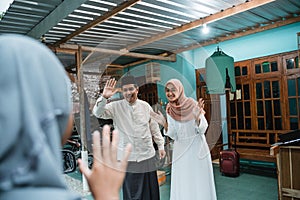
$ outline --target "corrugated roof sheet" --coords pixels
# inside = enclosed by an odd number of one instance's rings
[[[113,50],[123,50],[156,55],[165,52],[178,52],[232,38],[237,34],[244,35],[254,33],[254,29],[258,30],[262,27],[268,27],[283,25],[300,21],[300,0],[254,0],[250,1],[238,0],[191,0],[187,1],[179,0],[131,0],[127,1],[121,0],[50,0],[15,0],[11,5],[0,22],[0,33],[17,33],[32,36],[36,38],[43,37],[45,43],[49,45],[72,44],[90,47],[96,47]],[[115,64],[125,65],[139,59],[132,58],[119,59]],[[210,30],[209,34],[202,34],[203,23],[207,23]]]

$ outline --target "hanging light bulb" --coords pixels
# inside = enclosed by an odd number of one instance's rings
[[[209,29],[206,23],[204,24],[203,25],[202,31],[204,34],[208,34],[209,33]]]

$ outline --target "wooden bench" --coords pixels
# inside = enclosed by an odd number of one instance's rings
[[[270,150],[266,149],[267,150],[261,149],[255,149],[241,148],[237,148],[238,153],[239,151],[240,157],[241,159],[254,160],[267,162],[271,162],[276,163],[276,156],[270,154]]]
[[[276,156],[270,152],[272,144],[276,143],[280,140],[279,139],[278,135],[287,132],[287,130],[232,130],[232,133],[229,133],[229,143],[231,148],[234,143],[232,135],[235,134],[236,136],[236,141],[237,151],[239,152],[240,156],[241,159],[254,160],[258,161],[271,162],[276,163]]]

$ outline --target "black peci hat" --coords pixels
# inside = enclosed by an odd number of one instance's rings
[[[132,84],[137,85],[136,81],[134,76],[129,75],[127,76],[122,77],[121,82],[121,86],[128,85],[128,84]]]

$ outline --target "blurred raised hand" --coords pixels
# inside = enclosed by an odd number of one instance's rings
[[[83,173],[87,180],[91,191],[93,195],[96,200],[105,199],[119,199],[119,192],[124,180],[128,161],[127,161],[131,151],[131,145],[129,144],[125,149],[125,154],[122,160],[120,161],[117,160],[117,149],[119,140],[119,136],[117,131],[113,131],[112,143],[110,140],[110,127],[106,124],[103,129],[102,136],[102,146],[100,143],[100,134],[97,130],[93,134],[93,165],[91,171],[82,161],[78,159],[80,171]]]

